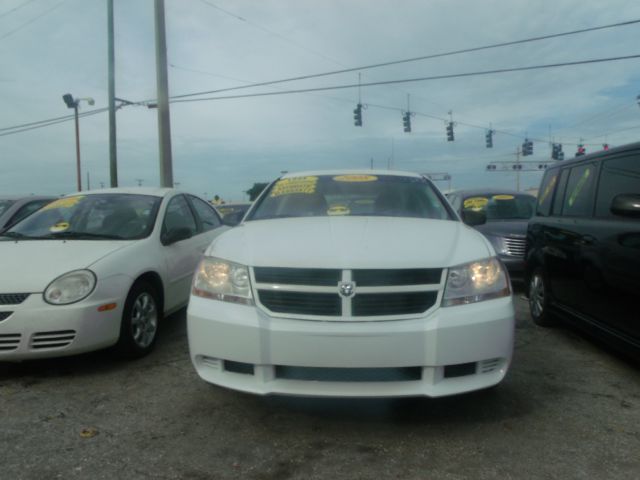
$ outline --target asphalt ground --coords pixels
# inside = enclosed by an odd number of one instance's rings
[[[188,357],[184,310],[165,321],[156,350],[146,358],[133,362],[117,361],[107,352],[17,364],[0,363],[0,479],[271,479],[583,479],[640,479],[640,367],[567,328],[540,329],[531,323],[525,301],[518,296],[515,359],[506,380],[496,389],[443,399],[315,399],[250,396],[206,384],[197,377]]]

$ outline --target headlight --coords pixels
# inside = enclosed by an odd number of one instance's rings
[[[252,296],[249,272],[248,267],[224,260],[212,257],[205,257],[199,264],[193,281],[192,294],[196,296],[235,303],[240,303],[250,305],[254,304]]]
[[[473,303],[506,296],[511,294],[507,273],[501,262],[497,258],[493,257],[488,259],[481,260],[450,268],[448,274],[442,305],[442,307]]]
[[[89,270],[75,270],[67,273],[57,278],[51,282],[44,292],[43,297],[46,302],[55,305],[65,305],[74,303],[84,299],[92,292],[96,284],[96,278],[94,273]]]

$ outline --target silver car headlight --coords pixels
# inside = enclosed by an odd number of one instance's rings
[[[204,257],[199,264],[194,277],[192,289],[192,294],[200,297],[235,303],[250,305],[254,305],[251,289],[251,285],[249,271],[248,267],[228,261],[213,257]]]
[[[78,302],[84,299],[91,294],[95,287],[96,283],[96,276],[91,270],[74,270],[58,277],[49,284],[45,290],[43,296],[45,301],[50,304],[57,305],[66,305]]]
[[[450,268],[448,274],[442,303],[443,307],[473,303],[501,297],[509,296],[511,292],[507,273],[501,262],[497,258],[493,257],[487,259],[476,261]]]

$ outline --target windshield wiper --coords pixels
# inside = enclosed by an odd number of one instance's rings
[[[121,240],[124,238],[118,235],[100,234],[87,232],[67,231],[62,232],[58,232],[36,238],[51,239],[108,239]]]
[[[17,232],[8,231],[10,232],[5,232],[0,234],[0,236],[1,236],[18,239],[18,238],[23,239],[27,239],[34,238]]]

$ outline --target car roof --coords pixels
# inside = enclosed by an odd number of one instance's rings
[[[449,194],[464,195],[464,196],[473,195],[498,195],[502,194],[511,195],[520,195],[534,197],[534,196],[527,192],[523,191],[519,191],[512,189],[504,189],[493,187],[488,188],[462,189],[449,192]]]
[[[172,192],[181,193],[184,192],[179,192],[175,189],[171,188],[149,187],[120,187],[118,188],[109,188],[85,191],[77,192],[66,195],[67,196],[84,195],[107,194],[133,194],[154,196],[159,197],[163,197]]]
[[[423,175],[413,172],[404,171],[386,170],[358,169],[333,169],[329,170],[317,170],[286,173],[281,178],[288,178],[304,176],[336,175],[378,175],[407,176],[419,178],[423,178]]]

